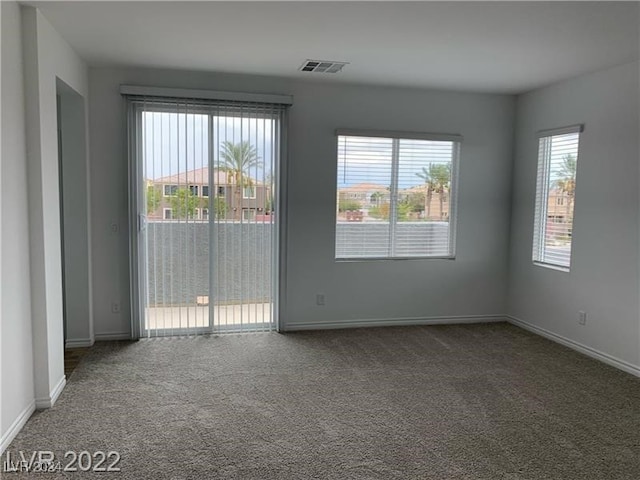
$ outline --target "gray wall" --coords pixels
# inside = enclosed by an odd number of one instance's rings
[[[273,226],[269,224],[225,223],[220,222],[215,225],[214,242],[209,243],[209,225],[203,222],[189,223],[159,222],[148,222],[146,231],[148,250],[148,284],[153,287],[147,291],[149,306],[195,304],[197,296],[209,296],[209,271],[210,253],[214,256],[213,292],[216,303],[258,302],[269,301],[271,297],[271,238]]]
[[[0,128],[1,142],[1,184],[0,197],[2,223],[1,234],[1,264],[0,337],[0,359],[2,384],[0,390],[0,453],[8,437],[10,426],[24,414],[30,412],[34,405],[33,364],[29,253],[28,202],[25,119],[21,30],[19,6],[13,2],[0,2],[2,22],[1,29],[1,67],[2,75],[1,84],[2,112]]]
[[[33,331],[34,377],[36,405],[45,409],[53,404],[65,384],[64,365],[62,263],[57,121],[56,86],[58,78],[87,100],[88,92],[88,70],[86,65],[37,9],[27,6],[22,6],[23,54],[26,118],[27,169],[29,190],[29,230],[31,293],[31,311]]]
[[[636,366],[640,365],[640,327],[638,306],[639,184],[639,122],[639,69],[638,62],[580,77],[518,97],[517,144],[513,181],[513,204],[511,237],[510,298],[509,313],[518,319]],[[571,273],[566,273],[533,265],[531,260],[537,157],[536,131],[584,122],[585,130],[581,138],[577,173]],[[578,310],[587,311],[588,319],[585,326],[578,325]]]
[[[2,367],[0,393],[0,453],[29,418],[34,408],[46,408],[52,406],[64,385],[60,219],[56,103],[56,79],[59,78],[86,97],[88,84],[88,72],[84,64],[37,10],[11,2],[1,2],[2,24],[2,91],[1,152],[2,268],[0,358]]]
[[[508,96],[302,82],[279,78],[131,68],[93,68],[90,72],[90,134],[91,152],[94,322],[97,337],[127,335],[130,328],[127,229],[127,188],[125,118],[124,105],[119,94],[119,84],[126,84],[292,94],[295,102],[290,111],[289,156],[287,283],[282,321],[291,328],[344,322],[354,319],[385,319],[504,314],[506,309],[507,258],[510,206],[510,182],[515,98]],[[460,164],[457,260],[423,260],[356,262],[335,262],[336,145],[335,128],[350,128],[455,133],[463,135]],[[111,302],[118,299],[122,302],[121,314],[111,314]],[[317,292],[326,294],[326,306],[315,306]],[[120,225],[120,233],[112,234],[110,226],[115,219]]]

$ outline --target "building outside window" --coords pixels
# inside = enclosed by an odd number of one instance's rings
[[[455,216],[457,173],[461,136],[387,132],[338,131],[337,169],[336,240],[336,260],[402,258],[453,258],[455,254]]]
[[[580,134],[584,128],[577,126],[539,132],[538,157],[538,168],[535,207],[533,249],[532,257],[535,264],[569,271],[572,258],[573,224],[575,205],[576,183]]]

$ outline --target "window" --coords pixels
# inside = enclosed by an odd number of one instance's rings
[[[256,213],[254,209],[243,209],[242,212],[242,216],[243,220],[248,221],[255,220],[255,213]]]
[[[361,132],[338,130],[336,232],[336,258],[342,260],[400,258],[453,258],[455,254],[455,218],[457,171],[461,135],[408,134],[391,132]]]
[[[540,132],[539,139],[537,185],[535,203],[534,235],[533,244],[533,261],[537,264],[559,268],[568,272],[571,262],[572,237],[579,141],[582,125],[560,129]]]
[[[202,220],[209,220],[209,209],[207,208],[203,208],[202,211]]]
[[[221,186],[219,186],[218,189],[218,196],[225,196],[225,187]]]
[[[254,199],[256,198],[255,189],[253,186],[248,186],[243,188],[243,198],[246,199]]]
[[[172,209],[170,208],[164,208],[163,211],[163,219],[168,220],[172,219]]]
[[[164,185],[164,196],[174,196],[177,194],[178,186],[179,185],[171,184],[168,184]]]
[[[202,196],[205,197],[209,197],[209,186],[207,185],[203,185],[202,188]]]
[[[198,195],[198,190],[199,190],[197,185],[191,185],[190,184],[189,189],[192,195],[197,197]]]

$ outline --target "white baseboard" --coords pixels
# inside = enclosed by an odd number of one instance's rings
[[[113,333],[96,333],[94,336],[96,342],[101,341],[129,340],[131,340],[131,332],[115,332]]]
[[[6,433],[3,434],[0,438],[0,455],[2,455],[6,449],[24,426],[36,409],[35,400],[32,400],[9,427]]]
[[[507,321],[505,315],[467,315],[465,316],[418,317],[383,318],[375,319],[363,319],[336,321],[297,323],[286,323],[282,331],[287,332],[306,330],[338,329],[349,328],[376,327],[396,326],[425,325],[464,324],[480,323],[501,322]]]
[[[58,383],[52,390],[49,395],[50,396],[37,398],[36,397],[35,404],[36,409],[44,409],[51,408],[55,403],[59,397],[66,384],[66,378],[67,377],[63,376]]]
[[[67,339],[65,343],[65,349],[78,348],[87,347],[91,347],[94,343],[94,339],[88,338],[82,338],[78,339]]]
[[[570,348],[581,353],[614,367],[636,376],[640,377],[640,367],[580,343],[568,338],[532,324],[516,317],[508,315],[506,317],[509,322],[524,329]]]

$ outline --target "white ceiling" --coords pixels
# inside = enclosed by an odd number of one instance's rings
[[[574,76],[638,59],[639,43],[639,4],[635,2],[437,2],[339,2],[194,2],[33,2],[80,55],[92,65],[129,65],[285,76],[330,81],[506,93],[518,93]],[[296,70],[306,58],[351,62],[337,75],[304,73]]]

